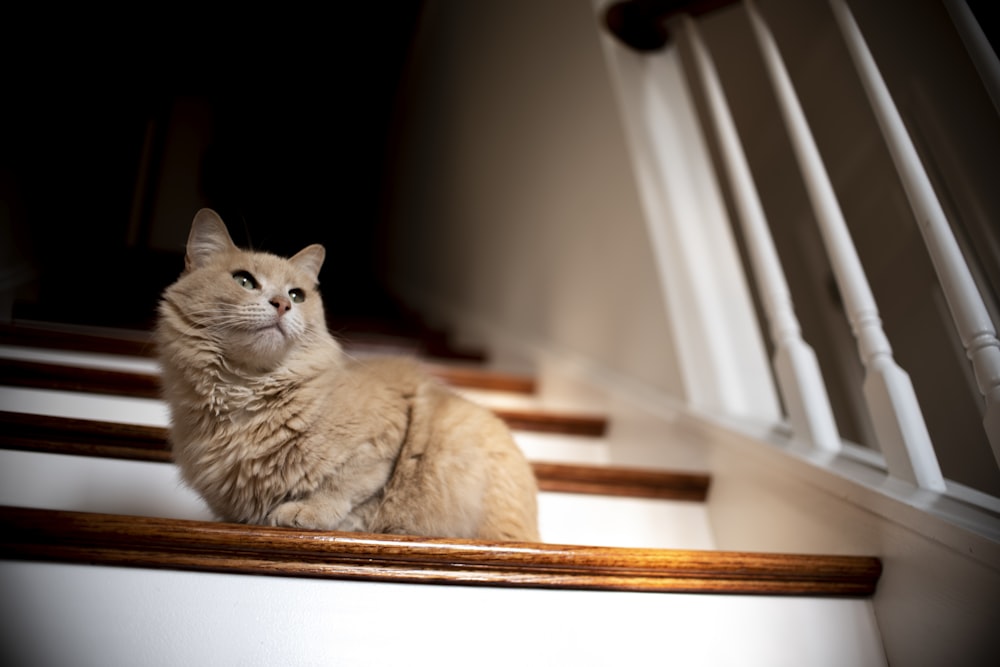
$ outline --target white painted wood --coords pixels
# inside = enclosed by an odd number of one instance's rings
[[[693,20],[686,16],[681,25],[690,43],[695,67],[706,96],[711,118],[722,149],[724,167],[735,197],[751,264],[769,324],[775,351],[772,362],[793,430],[803,441],[823,450],[834,452],[840,450],[840,440],[828,396],[814,351],[802,338],[800,325],[795,315],[790,293],[756,188],[714,64]]]
[[[798,666],[863,667],[886,665],[870,601],[860,600],[487,588],[301,579],[35,563],[0,562],[0,615],[7,665],[76,665],[108,667],[199,665],[254,667],[280,665],[457,665],[632,665],[665,663],[698,666],[740,665],[750,667]]]
[[[892,476],[929,490],[944,492],[946,486],[909,376],[895,362],[889,342],[882,327],[879,313],[832,186],[791,81],[771,32],[752,1],[746,0],[745,5],[790,137],[848,315],[866,373],[863,390],[878,440]]]
[[[6,345],[0,345],[0,358],[11,359],[34,362],[67,365],[108,370],[139,373],[159,373],[159,364],[155,359],[121,355],[96,353]]]
[[[685,386],[687,401],[700,409],[779,420],[781,414],[750,297],[709,156],[675,50],[651,56],[636,55],[603,34],[602,41],[622,113],[650,243],[653,251]]]
[[[169,411],[163,402],[155,399],[89,394],[63,391],[17,388],[0,386],[0,410],[38,415],[50,415],[78,419],[93,419],[140,425],[165,426],[169,425]]]
[[[199,497],[183,483],[176,466],[160,463],[8,450],[0,450],[0,504],[35,508],[209,521],[214,520],[211,512]]]
[[[0,504],[26,507],[211,521],[214,517],[198,496],[183,484],[175,467],[168,464],[7,450],[0,450]],[[544,542],[596,546],[698,549],[714,549],[714,544],[704,503],[543,492],[539,494],[539,525]]]
[[[1000,464],[1000,344],[996,329],[918,154],[871,53],[851,12],[843,0],[830,0],[831,6],[887,143],[939,279],[955,325],[973,367],[978,387],[984,398],[984,426],[996,459]]]
[[[1000,654],[1000,515],[994,499],[975,506],[972,498],[951,489],[946,497],[884,476],[882,470],[851,459],[847,450],[837,458],[792,449],[784,439],[762,431],[693,416],[690,430],[701,433],[701,440],[713,459],[713,489],[708,501],[713,529],[719,549],[878,555],[885,566],[873,602],[890,665],[988,665]]]

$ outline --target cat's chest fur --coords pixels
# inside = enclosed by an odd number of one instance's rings
[[[406,360],[378,359],[345,363],[326,358],[325,363],[305,364],[250,378],[224,368],[176,369],[185,378],[173,386],[174,423],[181,425],[172,436],[174,456],[187,482],[200,491],[216,513],[230,521],[263,522],[273,507],[289,499],[307,495],[324,481],[363,461],[366,467],[385,471],[376,481],[384,485],[407,432],[410,402],[418,389],[419,377],[414,364]]]

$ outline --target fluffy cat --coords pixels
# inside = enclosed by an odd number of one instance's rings
[[[170,440],[174,458],[185,480],[222,520],[304,528],[537,542],[537,487],[533,472],[502,421],[488,410],[466,401],[424,373],[415,361],[404,358],[349,359],[327,329],[317,280],[326,250],[313,244],[289,259],[237,249],[219,215],[204,208],[194,218],[188,241],[184,273],[163,293],[156,332],[164,395],[171,412]]]

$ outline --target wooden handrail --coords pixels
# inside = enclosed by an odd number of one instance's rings
[[[698,16],[735,4],[737,0],[622,0],[608,5],[603,14],[602,21],[606,30],[614,36],[623,44],[636,51],[643,52],[657,51],[665,48],[670,41],[669,20],[681,15]]]
[[[881,561],[872,557],[616,548],[494,542],[316,531],[170,519],[32,509],[0,506],[0,558],[248,574],[398,582],[629,591],[856,597],[874,594],[881,571]]]
[[[82,392],[155,399],[160,397],[159,374],[104,369],[4,358],[0,358],[0,385]],[[601,437],[606,433],[607,421],[605,417],[597,415],[559,413],[550,411],[504,408],[497,407],[491,409],[515,430],[558,433],[591,437]],[[430,367],[444,382],[455,380],[459,386],[472,386],[473,371],[465,369],[450,375],[445,366]],[[501,386],[503,379],[497,374],[493,387]]]
[[[16,450],[157,462],[172,461],[165,428],[0,411],[0,447]],[[706,501],[711,478],[701,473],[675,472],[612,466],[595,466],[532,462],[540,489],[545,491],[637,497],[698,502]]]

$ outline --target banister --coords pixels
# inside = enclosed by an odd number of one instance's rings
[[[930,491],[945,492],[946,486],[911,380],[895,361],[891,346],[882,326],[880,315],[832,185],[774,38],[754,2],[745,0],[745,7],[795,153],[818,224],[858,347],[859,356],[865,369],[863,391],[880,447],[892,476]]]
[[[605,10],[602,18],[605,28],[621,42],[632,49],[641,52],[657,51],[663,48],[669,43],[671,38],[668,23],[672,18],[683,15],[698,16],[736,3],[736,0],[625,0],[610,4]]]
[[[799,322],[795,315],[790,293],[755,184],[713,62],[694,21],[686,16],[680,24],[687,38],[697,74],[707,98],[709,113],[722,148],[723,166],[735,195],[739,221],[742,225],[752,271],[756,279],[775,350],[772,363],[795,437],[820,450],[834,452],[840,449],[841,443],[830,403],[814,351],[803,339]]]
[[[1000,344],[996,329],[924,167],[871,53],[850,10],[842,0],[829,1],[887,144],[939,280],[955,326],[973,368],[978,388],[984,400],[984,427],[996,460],[1000,464]]]

